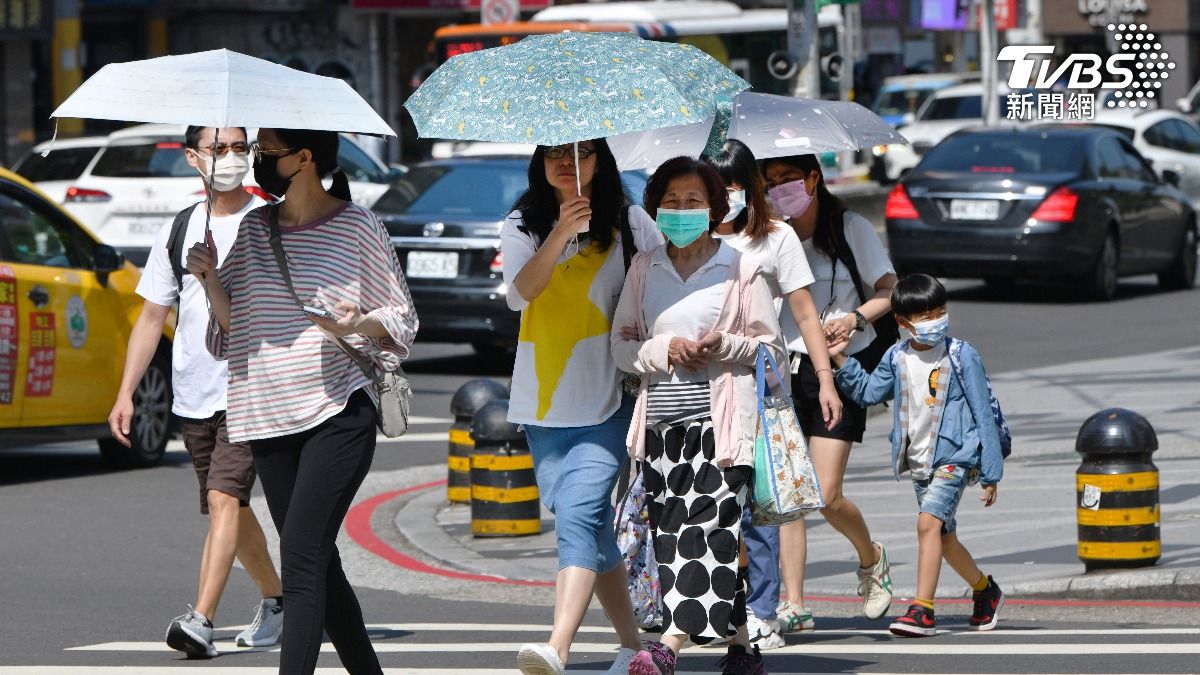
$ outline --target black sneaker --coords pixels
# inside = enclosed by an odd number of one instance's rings
[[[729,647],[726,656],[721,659],[719,664],[722,668],[722,675],[768,675],[758,646],[753,646],[752,652],[747,652],[744,647],[734,645]]]
[[[936,635],[936,623],[934,611],[917,604],[912,604],[905,615],[895,620],[889,627],[890,632],[895,635],[905,637],[927,637]]]
[[[1004,593],[989,574],[988,579],[988,586],[982,591],[973,593],[974,609],[973,614],[969,620],[969,630],[978,631],[988,631],[994,629],[998,621],[998,614],[1005,601]]]

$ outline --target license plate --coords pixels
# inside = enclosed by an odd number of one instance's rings
[[[444,279],[455,278],[458,274],[459,254],[455,252],[444,252],[410,251],[407,255],[407,262],[406,273],[408,277],[417,278],[431,278]]]
[[[139,237],[154,237],[167,222],[162,215],[147,217],[133,217],[128,220],[127,231],[130,236]]]
[[[999,201],[993,200],[975,200],[955,199],[950,202],[950,215],[952,220],[996,220],[999,215]]]

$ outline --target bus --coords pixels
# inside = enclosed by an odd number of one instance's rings
[[[791,94],[791,82],[773,77],[768,71],[768,58],[774,52],[787,47],[787,9],[745,9],[724,0],[672,0],[574,4],[549,7],[534,14],[530,20],[504,24],[467,24],[446,26],[436,30],[431,48],[434,63],[422,70],[428,72],[455,55],[514,43],[529,35],[574,31],[632,32],[646,39],[688,43],[704,51],[748,81],[756,91],[778,94]],[[818,41],[821,58],[836,53],[846,54],[844,32],[840,5],[826,5],[818,15]],[[841,97],[839,83],[821,75],[821,98],[837,100]],[[414,84],[423,78],[417,75]]]

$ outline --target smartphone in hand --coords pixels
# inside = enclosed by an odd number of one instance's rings
[[[317,317],[330,320],[336,320],[336,317],[332,313],[327,310],[315,307],[305,305],[300,308],[306,314]]]

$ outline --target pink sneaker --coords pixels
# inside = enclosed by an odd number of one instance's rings
[[[676,666],[677,658],[670,648],[658,642],[645,642],[645,648],[637,652],[630,663],[628,671],[628,675],[674,675]]]

